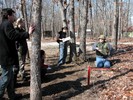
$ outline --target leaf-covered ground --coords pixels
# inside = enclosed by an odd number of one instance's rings
[[[94,64],[95,53],[89,49],[88,49],[87,50],[87,54],[88,60],[87,62],[83,62],[79,59],[76,64],[70,63],[72,64],[65,64],[62,66],[58,68],[56,65],[58,58],[58,47],[42,47],[46,52],[47,56],[46,63],[50,65],[52,69],[48,71],[47,75],[42,80],[42,96],[43,100],[95,100],[133,100],[133,45],[132,43],[133,39],[124,39],[119,42],[122,43],[127,43],[125,44],[119,44],[118,46],[118,50],[113,56],[109,58],[112,62],[113,65],[111,70],[91,70],[90,83],[89,85],[88,82],[88,66],[95,67]],[[18,78],[18,81],[19,85],[16,89],[16,93],[20,93],[24,96],[19,100],[29,100],[30,94],[30,86],[29,88],[30,82],[30,68],[28,63],[26,66],[26,73],[27,81],[23,82]],[[42,41],[44,42],[48,42],[49,40],[47,41]],[[92,46],[88,46],[88,48],[89,48]]]

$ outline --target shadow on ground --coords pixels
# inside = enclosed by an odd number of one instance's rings
[[[119,74],[119,75],[112,76],[112,77],[105,80],[100,80],[94,83],[89,85],[90,86],[83,86],[81,85],[81,81],[86,80],[85,78],[80,78],[76,80],[72,81],[64,81],[59,83],[53,84],[43,88],[42,90],[43,90],[42,92],[43,96],[47,96],[50,95],[48,96],[55,94],[59,94],[59,93],[64,91],[65,92],[59,95],[54,97],[53,99],[60,100],[64,100],[68,99],[72,97],[80,94],[87,90],[99,85],[102,87],[100,88],[104,88],[104,84],[112,80],[118,79],[117,78],[125,75],[129,73],[129,72],[133,72],[133,70],[131,69],[129,70],[128,70]]]

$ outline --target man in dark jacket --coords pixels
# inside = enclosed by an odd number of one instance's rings
[[[14,84],[13,79],[13,67],[14,65],[18,65],[18,56],[16,48],[15,41],[28,38],[30,34],[34,31],[34,27],[29,27],[29,34],[28,32],[24,32],[22,33],[15,31],[15,30],[13,26],[13,24],[16,19],[14,14],[15,12],[10,8],[4,8],[6,9],[2,9],[1,16],[2,14],[2,22],[0,26],[0,63],[2,70],[2,75],[0,77],[0,100],[1,100],[2,96],[3,97],[5,89],[7,88],[8,98],[9,96],[10,100],[14,100],[15,98]]]

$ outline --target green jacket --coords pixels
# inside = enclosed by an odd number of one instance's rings
[[[110,49],[108,45],[109,44],[105,42],[103,43],[98,42],[95,47],[94,49],[95,51],[96,50],[96,53],[97,56],[101,56],[105,58],[109,55]],[[100,51],[97,50],[96,49],[96,47],[100,49]]]

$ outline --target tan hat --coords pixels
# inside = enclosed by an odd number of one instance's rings
[[[105,35],[100,35],[99,38],[100,39],[106,40],[106,39]]]

